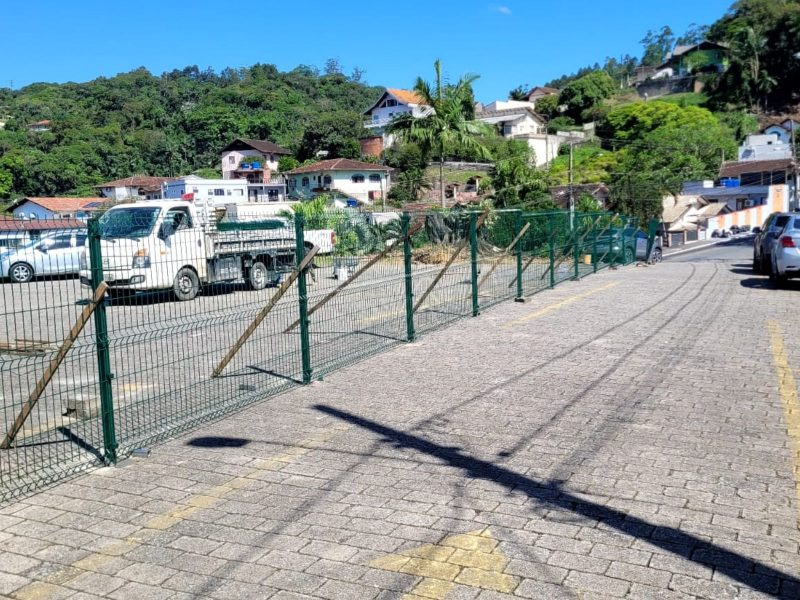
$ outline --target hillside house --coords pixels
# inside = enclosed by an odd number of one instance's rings
[[[270,183],[272,179],[272,174],[278,172],[278,162],[281,156],[292,156],[290,151],[266,140],[242,139],[236,139],[222,149],[221,154],[221,171],[224,179],[245,179],[252,183]]]
[[[132,176],[125,178],[111,181],[103,183],[94,187],[100,190],[101,197],[117,200],[121,200],[131,198],[139,198],[149,200],[162,199],[162,186],[174,178],[147,176]]]
[[[50,130],[52,125],[51,120],[41,120],[30,124],[26,126],[29,132],[36,133],[46,132]]]
[[[321,161],[300,167],[287,173],[289,195],[296,197],[310,197],[324,193],[338,193],[353,199],[360,203],[368,204],[380,200],[388,193],[390,186],[390,170],[385,166],[342,158]]]
[[[548,134],[545,119],[535,112],[533,103],[522,101],[495,101],[489,104],[478,107],[475,114],[475,119],[497,128],[498,133],[507,138],[525,141],[533,151],[536,166],[542,166],[548,164],[557,156],[561,144],[565,140],[560,136]]]
[[[792,137],[797,138],[797,130],[800,125],[800,121],[792,119],[785,119],[777,123],[774,123],[763,128],[760,133],[764,135],[774,136],[780,142],[790,147],[794,138]],[[800,140],[796,139],[794,141],[800,141]]]
[[[672,77],[685,77],[709,72],[720,73],[726,70],[728,66],[728,49],[726,45],[704,40],[698,44],[677,46],[667,56],[662,64],[656,68],[653,78]]]
[[[5,210],[12,214],[14,219],[40,220],[76,219],[83,221],[87,220],[91,214],[103,205],[104,199],[96,197],[84,198],[50,197],[25,197],[12,204]]]
[[[542,86],[538,86],[531,89],[525,97],[527,101],[535,104],[536,101],[544,97],[551,96],[555,95],[556,96],[560,94],[560,90],[554,88]]]
[[[386,128],[393,119],[404,114],[410,114],[417,119],[429,115],[432,110],[415,91],[393,88],[387,88],[374,104],[363,113],[365,117],[364,126],[372,136],[382,136],[384,149],[393,143],[393,136],[386,133]]]

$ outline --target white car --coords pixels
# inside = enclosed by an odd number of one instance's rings
[[[790,278],[800,277],[800,214],[791,217],[777,234],[771,252],[771,262],[770,277],[776,284],[782,284]]]
[[[25,283],[31,281],[36,276],[77,274],[80,270],[80,257],[85,245],[87,233],[76,230],[63,230],[56,233],[50,233],[20,248],[3,252],[0,256],[0,277],[16,283]]]

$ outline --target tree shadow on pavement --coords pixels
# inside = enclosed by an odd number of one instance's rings
[[[437,458],[448,466],[462,469],[466,477],[485,480],[501,485],[511,491],[525,494],[533,500],[596,521],[600,524],[646,542],[690,561],[712,567],[729,578],[754,590],[776,598],[800,598],[800,580],[793,575],[774,568],[675,528],[650,524],[645,520],[616,509],[598,504],[572,494],[564,489],[561,482],[535,480],[493,463],[470,456],[458,448],[444,446],[357,415],[318,403],[314,408],[323,413],[377,434],[382,442],[398,449],[406,448]]]

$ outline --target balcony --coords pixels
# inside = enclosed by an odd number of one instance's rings
[[[373,128],[379,128],[388,126],[392,122],[393,118],[382,118],[384,119],[375,120],[369,119],[365,120],[363,126],[368,129]]]

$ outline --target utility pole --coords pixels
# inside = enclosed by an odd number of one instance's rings
[[[574,164],[573,159],[573,154],[574,142],[570,141],[569,150],[569,216],[570,230],[574,229],[574,218],[575,208],[573,188],[573,168]]]

